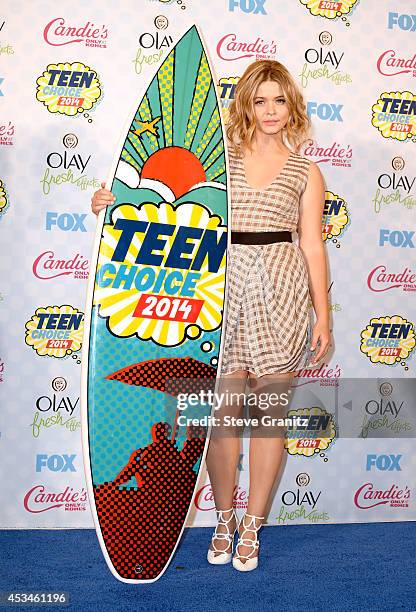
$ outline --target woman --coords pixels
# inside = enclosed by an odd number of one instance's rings
[[[326,258],[322,236],[322,219],[325,189],[321,173],[316,164],[292,152],[306,137],[309,124],[302,95],[289,72],[280,62],[262,59],[249,65],[236,86],[234,100],[231,105],[227,134],[229,141],[229,165],[231,181],[231,246],[227,254],[228,299],[221,376],[222,391],[243,393],[248,383],[260,395],[262,388],[269,392],[277,389],[281,398],[289,390],[295,373],[309,363],[316,364],[328,351],[330,340]],[[258,535],[282,459],[284,440],[282,435],[263,435],[259,434],[250,438],[250,486],[247,509],[238,526],[238,538],[232,565],[239,571],[250,571],[258,566]],[[207,465],[219,520],[206,557],[211,564],[223,564],[231,561],[233,538],[238,525],[233,507],[233,496],[241,442],[234,429],[213,428],[207,455]],[[96,214],[113,200],[110,192],[102,188],[93,195],[92,210]],[[242,404],[221,407],[221,416],[241,414]],[[309,296],[317,316],[313,329],[309,317]],[[291,232],[298,230],[299,247],[291,242]],[[318,349],[310,363],[311,353]]]
[[[312,351],[319,347],[311,363],[316,364],[327,352],[330,340],[326,258],[322,236],[322,219],[325,189],[322,177],[317,165],[292,152],[306,137],[309,125],[302,96],[289,72],[280,62],[265,60],[250,64],[236,86],[234,100],[231,105],[227,135],[229,139],[232,218],[232,244],[228,254],[228,305],[221,377],[227,391],[243,393],[247,381],[259,396],[266,387],[269,393],[277,389],[280,397],[288,392],[295,372],[308,364]],[[252,435],[249,454],[250,484],[247,510],[238,527],[239,537],[232,564],[239,571],[250,571],[258,565],[258,531],[262,523],[281,462],[284,445],[283,435]],[[213,428],[207,456],[207,465],[219,519],[208,553],[208,562],[216,564],[228,563],[231,558],[233,537],[237,524],[233,508],[233,494],[240,451],[240,438]],[[317,318],[313,330],[309,318],[309,295]],[[229,405],[221,412],[234,415],[241,412],[241,406]],[[292,244],[290,233],[298,229],[299,247]]]

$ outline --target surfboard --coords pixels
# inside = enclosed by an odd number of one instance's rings
[[[227,230],[229,214],[228,168],[224,131],[212,68],[198,28],[193,25],[167,55],[136,104],[126,124],[105,186],[115,194],[115,203],[99,214],[88,285],[83,346],[81,396],[83,451],[86,481],[91,509],[102,552],[113,575],[124,583],[148,583],[156,580],[165,572],[181,537],[190,509],[209,437],[212,402],[207,391],[216,391],[221,364],[223,319],[225,315]]]

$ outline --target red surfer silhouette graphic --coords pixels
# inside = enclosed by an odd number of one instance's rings
[[[181,450],[178,450],[174,442],[170,439],[171,427],[167,422],[157,422],[151,428],[152,442],[145,447],[136,449],[131,455],[128,462],[113,480],[94,487],[97,512],[100,518],[106,545],[114,560],[117,570],[125,577],[146,579],[152,575],[156,568],[162,569],[166,561],[167,551],[171,550],[179,535],[189,506],[189,502],[195,487],[198,472],[193,469],[203,452],[205,444],[205,429],[201,427],[187,426],[186,439]],[[134,477],[136,479],[137,487],[125,487]]]

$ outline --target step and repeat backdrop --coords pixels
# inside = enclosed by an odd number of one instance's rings
[[[107,174],[119,136],[132,105],[176,41],[194,22],[200,27],[213,62],[225,123],[237,81],[249,63],[262,58],[277,59],[287,66],[303,90],[314,130],[298,152],[318,164],[326,180],[326,200],[322,227],[329,263],[328,295],[334,344],[329,355],[318,366],[301,371],[294,384],[291,411],[308,418],[308,430],[287,441],[283,464],[268,519],[269,525],[416,520],[415,417],[415,306],[416,272],[414,263],[416,187],[416,18],[413,1],[343,0],[337,2],[318,0],[210,0],[124,0],[116,6],[94,0],[59,7],[49,0],[37,3],[5,0],[0,11],[0,394],[0,461],[2,497],[0,528],[92,527],[83,470],[80,417],[80,379],[85,295],[96,219],[90,210],[90,198]],[[188,525],[214,525],[215,513],[210,482],[203,472]],[[241,513],[248,501],[248,440],[244,438],[234,503]],[[317,425],[329,422],[330,436],[318,438]]]

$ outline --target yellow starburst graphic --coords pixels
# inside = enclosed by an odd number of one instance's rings
[[[372,107],[372,125],[377,128],[384,138],[389,138],[400,141],[405,141],[409,138],[415,139],[416,133],[416,116],[414,110],[416,106],[416,95],[408,91],[383,92],[377,102]],[[413,112],[410,112],[410,106],[413,106]]]
[[[412,322],[398,315],[375,318],[372,318],[367,326],[361,333],[361,344],[360,349],[369,358],[372,363],[381,363],[387,365],[393,365],[408,358],[416,345],[414,327]]]
[[[325,203],[326,201],[323,217],[323,237],[324,241],[340,236],[349,222],[349,215],[346,206],[345,201],[339,196],[328,190],[325,194]]]
[[[88,110],[90,111],[102,94],[100,83],[98,79],[96,71],[80,62],[67,63],[50,64],[43,73],[37,80],[37,89],[36,98],[45,105],[50,113],[60,113],[70,116],[74,116]]]
[[[210,271],[208,258],[204,259],[198,269],[166,267],[164,263],[175,241],[178,229],[184,226],[200,230],[199,234],[211,231],[220,238],[227,229],[221,225],[221,218],[216,215],[212,216],[204,206],[190,201],[176,207],[169,203],[144,203],[139,207],[129,204],[122,204],[112,211],[112,223],[104,226],[99,255],[94,296],[94,304],[98,307],[100,316],[107,318],[110,331],[120,338],[134,335],[143,340],[151,340],[163,346],[177,346],[188,339],[197,338],[204,331],[212,331],[218,328],[222,322],[223,295],[225,279],[225,251],[217,271]],[[163,239],[154,239],[148,259],[157,258],[161,261],[155,265],[137,262],[139,252],[145,239],[145,233],[138,232],[133,236],[122,261],[114,260],[121,236],[120,228],[125,220],[143,223],[143,228],[156,223],[175,227],[171,235],[163,235]],[[199,238],[191,239],[195,242],[182,241],[182,259],[191,259],[198,254]]]
[[[357,2],[359,0],[341,0],[337,1],[317,0],[300,0],[301,4],[305,5],[309,10],[312,15],[324,17],[329,19],[333,19],[348,14]]]
[[[80,350],[82,345],[83,333],[84,317],[83,313],[76,308],[70,305],[62,305],[60,306],[54,306],[40,307],[26,324],[26,333],[25,342],[34,349],[39,356],[48,356],[58,358],[63,358],[72,354]]]
[[[308,457],[327,450],[333,442],[336,435],[336,429],[332,414],[318,407],[304,408],[289,411],[287,417],[299,417],[303,419],[307,419],[311,428],[307,430],[314,434],[314,437],[303,437],[299,436],[285,439],[285,447],[288,453],[292,455],[302,455]],[[291,431],[295,431],[300,434],[304,434],[304,430],[295,430],[289,430],[289,436]]]
[[[8,196],[3,182],[0,178],[0,217],[5,212],[8,207],[9,203]]]

